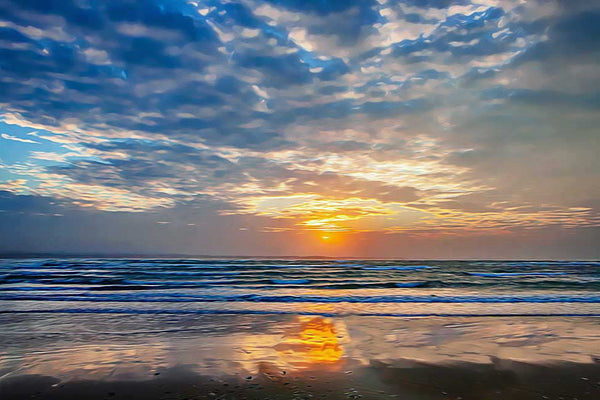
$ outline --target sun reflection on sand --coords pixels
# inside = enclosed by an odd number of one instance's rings
[[[330,319],[321,317],[299,317],[300,326],[298,331],[286,336],[284,341],[273,347],[289,364],[299,367],[334,366],[341,360],[344,353],[340,340],[341,335],[336,329],[336,327]]]
[[[248,376],[276,381],[302,376],[313,376],[317,373],[335,373],[353,371],[380,361],[391,365],[405,361],[439,365],[458,362],[481,364],[495,364],[497,359],[543,365],[560,361],[583,364],[596,364],[600,356],[598,320],[589,318],[546,319],[541,317],[463,318],[412,318],[408,319],[349,316],[334,318],[318,316],[245,316],[202,317],[197,319],[179,318],[177,324],[186,325],[183,330],[164,329],[168,320],[143,317],[133,324],[123,325],[130,316],[114,317],[110,323],[136,334],[68,335],[62,341],[46,334],[52,325],[61,327],[68,321],[72,327],[82,326],[105,332],[102,326],[105,316],[85,317],[58,316],[52,321],[40,320],[42,325],[30,324],[31,333],[19,332],[19,338],[35,338],[20,346],[6,346],[0,354],[0,370],[12,375],[35,374],[55,377],[62,380],[92,379],[109,380],[145,380],[163,378],[169,370],[177,371],[181,369],[206,376],[237,376],[244,380]],[[0,334],[0,343],[16,342],[17,335],[7,331]]]

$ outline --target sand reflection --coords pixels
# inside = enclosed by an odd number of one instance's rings
[[[344,351],[340,341],[344,336],[336,327],[331,319],[320,317],[299,317],[299,323],[298,330],[290,331],[281,343],[273,347],[288,364],[301,368],[306,367],[334,367],[341,361]]]
[[[134,379],[151,376],[155,370],[166,368],[177,363],[173,360],[167,347],[162,343],[146,343],[142,345],[128,344],[123,343],[119,344],[87,344],[68,347],[41,349],[30,352],[20,357],[13,357],[15,363],[4,366],[22,374],[36,374],[52,376],[64,379]]]
[[[282,379],[318,371],[323,372],[350,371],[379,361],[390,365],[401,364],[407,360],[439,365],[460,362],[494,364],[498,359],[537,364],[546,364],[564,361],[582,364],[596,364],[600,356],[598,319],[586,318],[431,318],[407,319],[348,316],[343,318],[326,318],[318,316],[276,317],[253,316],[245,317],[220,317],[178,320],[176,325],[186,327],[180,331],[165,329],[166,320],[141,318],[127,328],[136,334],[69,335],[59,341],[55,335],[44,334],[53,326],[64,326],[64,321],[55,318],[52,326],[33,327],[31,334],[0,332],[0,343],[22,343],[17,346],[4,346],[0,355],[0,372],[10,375],[29,374],[49,375],[63,379],[81,378],[111,380],[136,379],[153,379],[164,376],[166,370],[182,366],[195,373],[213,376],[241,374],[242,378],[263,373]],[[91,317],[75,319],[68,315],[58,317],[76,327],[76,321],[99,329],[103,327]],[[112,319],[112,325],[120,325]],[[32,336],[34,340],[23,341]]]

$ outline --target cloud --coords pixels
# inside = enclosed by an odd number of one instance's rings
[[[8,140],[10,140],[24,143],[39,144],[39,143],[30,139],[19,138],[19,137],[14,136],[7,134],[3,133],[0,135],[3,139]]]
[[[0,190],[2,191],[15,192],[19,192],[23,191],[26,187],[27,180],[23,179],[16,179],[18,180],[13,180],[0,183]]]
[[[17,161],[0,151],[9,191],[53,198],[82,212],[106,211],[139,214],[182,210],[201,204],[216,218],[256,218],[256,228],[293,232],[322,228],[408,234],[486,231],[561,226],[568,230],[598,225],[594,199],[600,198],[597,186],[597,137],[600,71],[597,66],[599,9],[591,2],[487,0],[475,1],[244,1],[145,2],[8,1],[0,38],[0,119],[7,125],[2,139],[37,144],[35,152],[22,153]],[[39,141],[21,138],[24,128],[38,130]],[[260,208],[265,202],[278,204],[268,213]],[[171,219],[152,217],[153,224]]]

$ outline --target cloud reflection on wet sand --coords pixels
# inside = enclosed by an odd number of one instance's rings
[[[293,373],[312,371],[344,371],[378,362],[393,364],[400,359],[439,365],[463,362],[491,364],[495,358],[538,364],[545,364],[564,361],[593,365],[600,357],[600,337],[597,320],[593,318],[563,318],[559,319],[535,318],[413,318],[409,319],[362,317],[329,318],[304,316],[287,316],[137,317],[113,315],[108,321],[100,315],[86,316],[62,315],[52,322],[30,316],[30,320],[18,322],[24,329],[19,330],[12,326],[0,334],[0,343],[5,350],[0,360],[0,368],[6,375],[39,374],[71,379],[87,377],[101,379],[130,379],[151,376],[154,372],[184,364],[199,373],[216,376],[233,374],[252,375],[264,370]],[[71,329],[58,335],[52,333],[61,323]],[[114,333],[115,323],[125,334]],[[177,329],[169,329],[174,323]]]

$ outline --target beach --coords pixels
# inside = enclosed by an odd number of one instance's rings
[[[600,0],[0,0],[0,400],[369,400],[600,400]]]
[[[486,263],[417,262],[245,261],[144,261],[135,273],[139,260],[16,260],[4,261],[0,321],[0,396],[4,399],[306,399],[592,399],[600,397],[600,323],[595,286],[589,287],[598,268],[594,262],[576,268],[568,264]],[[431,282],[444,280],[455,287],[392,286],[388,283]],[[317,282],[326,270],[333,282]]]

